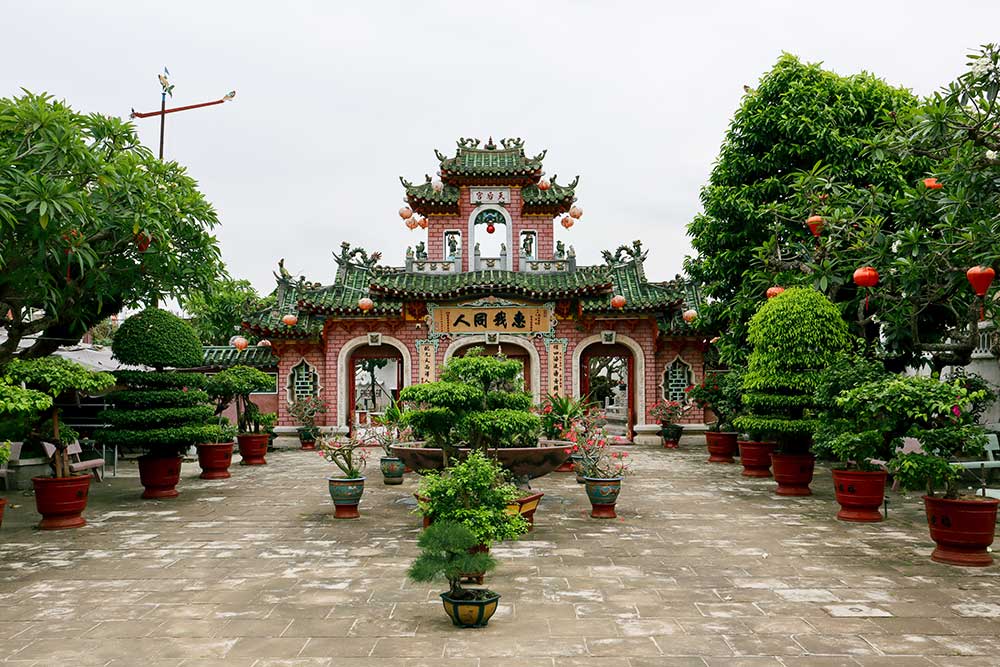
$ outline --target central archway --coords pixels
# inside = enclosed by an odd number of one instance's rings
[[[646,425],[645,358],[642,348],[633,338],[617,332],[615,339],[616,343],[614,347],[624,346],[631,353],[632,365],[630,374],[632,379],[629,383],[630,401],[632,408],[630,437],[635,437],[636,427]],[[573,396],[579,398],[584,384],[582,369],[585,351],[592,346],[600,347],[604,346],[602,334],[595,334],[581,340],[574,348],[572,358],[572,386]]]
[[[507,334],[500,334],[498,338],[500,345],[486,345],[485,336],[464,336],[453,340],[445,350],[444,361],[446,362],[458,351],[466,347],[484,347],[490,355],[502,350],[503,351],[505,345],[522,350],[527,354],[521,355],[512,354],[511,356],[522,356],[522,362],[526,362],[525,382],[536,404],[540,403],[540,388],[541,384],[540,373],[540,357],[532,341],[523,337]]]

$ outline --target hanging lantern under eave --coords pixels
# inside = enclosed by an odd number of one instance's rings
[[[262,339],[264,340],[260,340],[257,344],[258,347],[264,347],[268,348],[272,347],[272,343],[268,340],[266,339]]]
[[[771,286],[766,291],[766,295],[768,299],[774,298],[785,291],[785,288],[780,286]]]
[[[240,351],[244,350],[248,347],[248,343],[247,339],[241,336],[238,336],[233,339],[232,343],[235,348]]]
[[[436,178],[431,181],[431,185],[432,189],[435,193],[439,193],[443,191],[444,187],[443,182],[438,178]]]
[[[398,212],[400,216],[403,220],[409,220],[413,215],[413,211],[409,206],[405,206],[400,208]]]
[[[488,223],[486,227],[486,230],[488,234],[493,234],[495,231],[495,227],[493,223]]]
[[[293,314],[286,314],[282,319],[283,324],[290,327],[297,325],[298,320],[297,316]]]
[[[923,179],[923,184],[927,189],[936,190],[942,189],[943,185],[934,177],[931,177]]]
[[[583,209],[577,205],[573,205],[569,210],[569,214],[572,218],[577,219],[581,218],[583,214]]]
[[[616,309],[620,310],[625,306],[627,302],[625,297],[621,295],[614,295],[611,300],[611,306]]]
[[[427,229],[429,224],[427,218],[423,217],[417,221],[418,226],[422,229]]]
[[[363,297],[359,299],[358,304],[359,309],[366,313],[372,310],[374,306],[373,300],[367,297]]]
[[[570,229],[575,223],[574,219],[569,216],[563,216],[560,222],[562,226],[566,229]]]
[[[549,190],[551,186],[550,182],[546,179],[540,179],[537,185],[538,189],[544,191]]]
[[[683,312],[682,318],[686,323],[690,324],[698,318],[698,314],[696,310],[692,309],[688,309]]]
[[[825,223],[824,219],[820,216],[814,215],[807,218],[806,222],[813,236],[818,239]]]
[[[966,274],[968,280],[977,296],[981,299],[985,297],[995,277],[995,270],[991,267],[977,266],[969,269]],[[980,305],[980,320],[984,320],[984,304]]]
[[[408,229],[412,230],[416,228],[419,224],[412,218],[407,218],[404,223]]]

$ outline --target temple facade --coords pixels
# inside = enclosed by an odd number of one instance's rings
[[[639,241],[603,252],[602,263],[581,265],[573,248],[555,240],[555,224],[570,229],[583,215],[575,201],[579,178],[563,185],[544,176],[542,153],[529,158],[520,139],[505,139],[498,144],[462,138],[453,157],[436,152],[438,177],[416,184],[401,178],[407,204],[399,213],[407,226],[422,235],[401,266],[385,266],[380,254],[343,243],[335,254],[336,274],[329,284],[293,277],[280,262],[275,305],[248,318],[243,327],[269,342],[277,360],[279,437],[293,437],[295,424],[287,409],[297,396],[318,395],[329,405],[323,421],[328,431],[344,433],[367,423],[406,385],[435,380],[443,363],[477,345],[522,362],[525,388],[540,402],[547,394],[589,396],[607,409],[610,430],[638,442],[658,443],[659,426],[649,413],[658,400],[684,400],[684,388],[702,377],[704,342],[682,315],[699,307],[698,289],[684,281],[652,282],[645,277],[645,254]],[[694,408],[684,415],[686,424],[701,424],[704,416]]]

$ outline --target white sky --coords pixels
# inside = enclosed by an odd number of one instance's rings
[[[232,275],[250,279],[263,294],[273,288],[272,272],[281,256],[293,274],[329,283],[335,271],[330,253],[344,240],[383,252],[387,264],[401,265],[405,248],[423,237],[404,228],[396,212],[403,200],[398,175],[417,181],[436,169],[433,148],[452,155],[457,137],[522,136],[531,155],[547,147],[546,172],[565,182],[580,173],[578,196],[586,215],[569,233],[557,225],[557,237],[575,245],[581,263],[600,263],[599,251],[640,237],[651,252],[646,271],[655,280],[671,279],[690,250],[684,226],[699,209],[698,197],[745,84],[753,85],[785,50],[844,74],[866,70],[925,95],[961,73],[969,49],[1000,38],[1000,2],[883,1],[577,2],[279,2],[145,1],[37,2],[0,0],[0,96],[15,95],[21,87],[67,99],[78,111],[120,115],[159,108],[157,74],[166,64],[176,88],[171,105],[215,100],[234,87],[239,92],[233,104],[167,116],[166,157],[185,163],[221,216],[218,237]],[[136,120],[144,143],[157,149],[158,120]]]

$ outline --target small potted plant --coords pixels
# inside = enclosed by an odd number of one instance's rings
[[[577,446],[582,457],[581,464],[587,496],[592,505],[591,518],[617,518],[615,508],[621,489],[621,484],[630,467],[627,461],[628,453],[611,449],[611,444],[605,430],[603,421],[599,418],[581,420],[578,427],[580,431],[577,436]]]
[[[328,461],[336,465],[343,474],[343,477],[327,477],[330,495],[335,507],[335,519],[351,519],[360,517],[358,506],[364,491],[365,477],[360,473],[367,465],[367,453],[361,440],[354,436],[345,441],[325,439],[321,436],[317,443],[319,454]]]
[[[478,539],[474,532],[463,524],[451,521],[439,521],[427,527],[417,539],[421,553],[408,570],[408,576],[413,582],[423,583],[441,579],[448,580],[449,590],[440,594],[446,612],[455,626],[466,628],[486,626],[497,609],[500,595],[487,589],[462,587],[462,581],[468,572],[489,572],[496,568],[496,561],[489,553],[476,549]]]
[[[568,396],[561,396],[550,393],[536,410],[541,420],[541,429],[545,438],[549,440],[560,440],[569,429],[573,421],[582,417],[587,407],[586,401]],[[573,472],[576,467],[572,457],[557,468],[554,472]]]
[[[787,496],[811,495],[810,484],[813,474],[815,457],[810,451],[813,433],[817,425],[814,396],[820,373],[849,350],[851,340],[847,326],[839,310],[826,296],[811,288],[789,288],[764,303],[750,321],[748,339],[752,347],[747,370],[742,379],[744,413],[734,420],[734,425],[743,432],[765,435],[766,440],[776,442],[776,449],[771,455],[778,495]],[[749,447],[741,447],[741,457],[746,468]]]
[[[315,442],[319,434],[319,430],[316,424],[317,415],[324,414],[327,410],[326,403],[317,396],[308,396],[298,398],[292,402],[289,408],[289,413],[300,425],[296,430],[303,450],[315,450]]]
[[[707,375],[701,382],[686,388],[687,398],[690,403],[704,410],[710,410],[715,416],[715,421],[709,424],[706,433],[706,444],[710,455],[708,461],[715,463],[734,463],[734,457],[738,450],[738,433],[732,430],[732,420],[739,413],[742,394],[742,372],[736,368],[728,371],[717,371]]]
[[[571,444],[570,450],[577,484],[585,484],[585,462],[592,457],[596,457],[596,450],[607,445],[608,436],[605,430],[607,418],[597,405],[589,405],[581,416],[571,421],[568,427],[560,437]]]
[[[664,448],[675,449],[679,447],[679,441],[684,428],[677,422],[688,407],[678,401],[666,400],[656,403],[650,410],[651,417],[661,424]]]
[[[867,383],[842,394],[838,402],[843,408],[862,415],[867,423],[878,424],[878,431],[899,443],[904,436],[919,439],[921,451],[904,452],[897,446],[887,467],[904,489],[926,491],[923,497],[931,537],[937,545],[932,555],[933,560],[947,564],[969,566],[989,566],[993,561],[988,549],[994,538],[998,499],[974,496],[960,497],[958,482],[962,470],[950,462],[957,456],[981,456],[986,439],[984,429],[975,422],[992,398],[985,388],[970,391],[961,377],[944,383],[935,378],[896,376]]]
[[[862,405],[854,401],[840,400],[843,393],[871,382],[891,377],[881,362],[871,360],[859,355],[849,355],[829,367],[821,374],[814,398],[816,405],[825,407],[819,415],[818,424],[813,440],[813,452],[819,456],[835,458],[839,463],[832,468],[835,496],[841,507],[836,516],[837,520],[853,522],[880,522],[883,518],[880,508],[883,503],[887,475],[885,464],[891,457],[899,441],[895,423],[891,425],[882,417],[882,408],[870,411],[871,406]]]
[[[270,436],[263,427],[267,419],[250,397],[252,393],[274,389],[274,378],[255,368],[237,365],[224,370],[210,378],[207,387],[208,393],[219,403],[215,413],[221,414],[231,402],[235,404],[237,419],[237,441],[243,465],[266,465],[266,455]]]
[[[198,443],[196,446],[199,465],[202,471],[199,477],[203,479],[226,479],[232,477],[228,469],[231,465],[236,428],[227,423],[220,416],[218,437],[215,442]]]
[[[406,467],[402,460],[394,455],[392,449],[401,439],[403,417],[403,413],[397,401],[391,400],[381,416],[373,416],[372,421],[373,428],[369,432],[377,444],[382,448],[384,456],[380,458],[380,467],[385,485],[398,485],[403,483]]]
[[[142,497],[148,499],[176,498],[184,453],[192,446],[219,441],[222,435],[219,425],[213,422],[213,410],[204,391],[205,378],[202,374],[172,370],[197,367],[203,363],[202,346],[191,325],[172,313],[154,308],[149,308],[125,320],[116,333],[112,346],[115,357],[125,365],[151,367],[155,370],[120,370],[113,374],[122,388],[108,396],[113,407],[100,413],[109,427],[98,431],[94,437],[107,446],[145,450],[145,454],[138,459],[140,480],[144,488]]]

